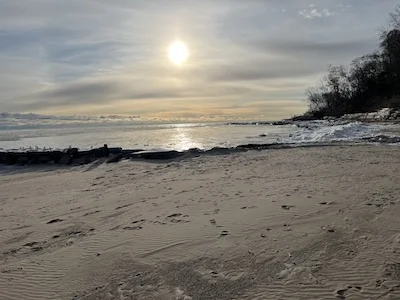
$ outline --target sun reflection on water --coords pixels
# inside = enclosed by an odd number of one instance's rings
[[[175,133],[171,136],[170,143],[171,144],[175,145],[176,150],[182,151],[183,150],[187,150],[191,148],[201,148],[202,146],[193,136],[191,133],[190,128],[189,129],[184,127],[177,127],[179,128],[175,128]]]

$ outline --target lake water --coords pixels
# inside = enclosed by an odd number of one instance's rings
[[[121,147],[125,149],[163,149],[184,150],[192,148],[207,149],[215,147],[231,147],[243,144],[257,143],[261,144],[270,143],[291,143],[326,142],[342,140],[351,141],[380,134],[387,129],[387,125],[357,123],[333,123],[318,121],[316,122],[306,122],[284,125],[256,125],[202,124],[198,123],[186,124],[139,124],[125,125],[103,124],[92,126],[81,125],[71,127],[63,126],[55,128],[43,126],[42,128],[22,129],[9,128],[0,130],[0,150],[13,150],[30,148],[63,149],[70,146],[82,149],[89,149],[102,146],[107,143],[111,147]]]

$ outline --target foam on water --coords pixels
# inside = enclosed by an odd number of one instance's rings
[[[307,142],[321,142],[344,141],[356,141],[364,138],[371,137],[377,135],[385,129],[384,125],[372,124],[359,122],[355,122],[343,124],[329,124],[320,122],[318,123],[311,123],[307,125],[305,124],[295,133],[290,137],[289,136],[288,142],[302,143]]]

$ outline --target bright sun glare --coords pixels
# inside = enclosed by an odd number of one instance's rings
[[[189,55],[189,51],[187,46],[184,42],[177,40],[176,40],[169,45],[168,50],[168,56],[171,62],[177,65],[182,65],[187,59]]]

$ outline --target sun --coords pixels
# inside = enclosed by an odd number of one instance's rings
[[[168,50],[168,56],[170,61],[176,65],[180,66],[181,65],[188,59],[189,54],[189,50],[187,46],[184,42],[177,40],[176,40],[169,45]]]

